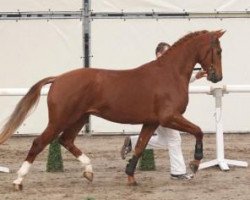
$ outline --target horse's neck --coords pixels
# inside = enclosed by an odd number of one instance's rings
[[[174,49],[170,50],[169,54],[163,57],[162,60],[164,62],[168,63],[167,66],[169,67],[169,71],[172,71],[176,76],[180,78],[188,84],[190,80],[193,70],[194,67],[197,62],[197,48],[194,42],[192,43],[185,44],[182,46],[174,47],[177,49]]]

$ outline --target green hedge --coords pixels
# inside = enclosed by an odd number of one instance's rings
[[[143,171],[150,171],[155,170],[155,164],[154,153],[153,149],[145,149],[143,152],[141,157],[139,161],[139,169]]]
[[[61,146],[57,139],[53,140],[49,146],[49,152],[47,162],[47,172],[62,172],[63,170],[63,162],[61,152]]]

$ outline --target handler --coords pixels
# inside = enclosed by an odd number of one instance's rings
[[[155,132],[157,134],[153,136],[152,136],[148,143],[147,147],[145,148],[150,149],[154,149],[152,148],[161,149],[167,149],[167,147],[169,151],[170,163],[171,168],[170,170],[172,179],[181,180],[189,180],[193,178],[193,174],[189,174],[186,170],[186,166],[184,160],[181,147],[181,138],[180,133],[179,131],[168,128],[163,127],[159,125]],[[134,149],[139,136],[137,135],[135,136],[130,136],[132,137],[127,136],[124,141],[124,143],[121,149],[121,158],[124,159],[126,158],[126,155]],[[160,42],[162,43],[159,43],[155,51],[156,57],[158,58],[159,57],[170,48],[170,45],[164,42]],[[197,73],[192,75],[190,80],[190,84],[196,80],[207,76],[206,72],[202,71],[200,71]]]

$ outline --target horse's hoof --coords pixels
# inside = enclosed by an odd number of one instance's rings
[[[190,168],[193,173],[196,173],[198,170],[200,162],[199,160],[194,160],[190,162],[189,165]]]
[[[93,173],[91,172],[83,172],[83,177],[87,179],[88,181],[92,182],[93,180]]]
[[[128,182],[127,185],[130,186],[137,186],[139,184],[135,181],[133,182]]]
[[[137,186],[138,185],[133,176],[128,176],[128,181],[127,185],[130,186]]]
[[[17,191],[22,191],[23,189],[23,185],[21,184],[13,184],[14,190]]]

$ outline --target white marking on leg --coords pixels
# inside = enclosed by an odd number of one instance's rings
[[[78,159],[83,165],[84,166],[88,165],[89,163],[90,165],[90,159],[84,154],[82,154],[82,155],[78,157]]]
[[[93,173],[92,165],[90,164],[88,165],[86,165],[85,168],[85,172],[89,172]]]
[[[16,180],[15,179],[13,183],[18,185],[22,185],[21,184],[25,175],[27,175],[28,171],[29,172],[31,165],[32,164],[27,161],[24,161],[21,167],[18,171],[18,173],[17,171],[18,176]]]
[[[93,171],[92,166],[90,162],[90,159],[84,154],[83,154],[77,158],[82,164],[84,168],[85,166],[85,172],[91,172],[92,174]]]

